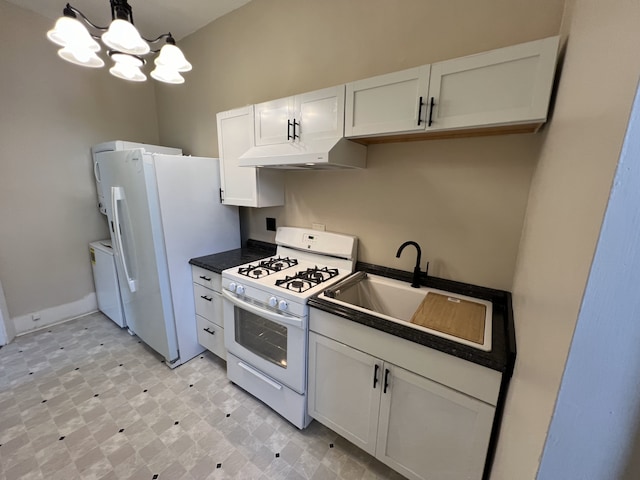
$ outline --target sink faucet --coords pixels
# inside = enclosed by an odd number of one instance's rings
[[[414,241],[406,241],[399,247],[396,254],[396,258],[400,258],[400,256],[404,248],[410,245],[414,246],[417,251],[417,258],[415,267],[413,273],[413,277],[411,287],[418,288],[420,287],[420,281],[422,274],[420,270],[421,256],[421,249],[418,243]],[[428,261],[427,264],[425,274],[426,275],[428,271]]]

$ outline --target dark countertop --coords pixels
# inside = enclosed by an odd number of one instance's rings
[[[219,274],[225,269],[230,268],[274,255],[276,251],[276,245],[270,243],[249,239],[245,247],[210,255],[194,258],[188,262],[191,264]]]
[[[516,354],[515,337],[511,297],[509,292],[472,285],[434,277],[429,277],[421,282],[425,286],[452,292],[489,301],[493,303],[492,332],[492,350],[487,352],[427,333],[422,331],[336,304],[323,298],[322,292],[309,300],[309,306],[323,310],[341,317],[426,346],[504,373],[509,377],[512,373]],[[412,273],[380,266],[358,262],[355,271],[363,271],[411,283]]]

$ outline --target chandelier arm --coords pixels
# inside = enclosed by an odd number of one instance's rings
[[[85,22],[93,28],[100,31],[107,31],[109,27],[103,27],[96,25],[87,18],[81,11],[67,3],[67,4],[63,12],[65,16],[71,16],[67,14],[69,11],[80,16]],[[92,35],[90,35],[94,38],[98,39],[99,37]]]
[[[175,45],[175,41],[171,33],[170,32],[159,35],[157,38],[153,39],[148,39],[144,37],[141,37],[148,43],[156,43],[165,38],[167,39],[167,43],[169,43]]]

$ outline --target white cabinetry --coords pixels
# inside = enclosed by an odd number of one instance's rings
[[[559,36],[526,43],[372,78],[347,83],[345,137],[383,136],[403,134],[405,140],[412,139],[408,134],[423,132],[425,137],[432,132],[466,130],[481,129],[486,133],[493,128],[496,133],[512,131],[536,131],[546,119],[554,76]],[[423,138],[419,134],[415,139]]]
[[[254,115],[253,106],[245,107],[217,114],[217,128],[221,175],[221,196],[223,204],[252,207],[261,207],[278,206],[284,204],[284,180],[282,172],[251,167],[240,167],[238,158],[253,146],[254,136]]]
[[[196,266],[192,266],[192,272],[198,342],[213,353],[226,360],[226,350],[224,344],[224,337],[221,288],[221,275]]]
[[[325,138],[337,138],[343,136],[344,128],[344,85],[297,95],[254,105],[255,145],[260,146],[300,142]]]
[[[494,415],[495,407],[389,363],[385,362],[382,368],[384,372],[376,451],[376,456],[382,461],[409,478],[446,480],[475,479],[482,478]],[[384,389],[387,384],[386,395]]]
[[[477,480],[482,478],[500,386],[501,373],[340,318],[312,307],[310,314],[308,408],[311,416],[410,479]]]
[[[427,125],[433,130],[453,129],[480,126],[526,123],[541,123],[545,121],[553,82],[559,37],[552,37],[546,39],[513,46],[457,59],[432,64],[429,92]],[[433,110],[430,105],[432,98],[434,103]]]
[[[424,102],[428,93],[430,66],[427,65],[397,72],[391,73],[349,83],[346,85],[345,137],[352,137],[403,132],[419,132],[425,130]]]
[[[308,408],[310,416],[327,426],[370,454],[375,455],[381,389],[379,380],[381,361],[377,358],[310,331],[309,336]]]

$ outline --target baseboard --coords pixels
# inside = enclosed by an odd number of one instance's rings
[[[37,312],[11,318],[15,327],[16,335],[18,336],[73,319],[97,311],[97,301],[95,293],[93,292],[80,300],[73,302],[37,311],[40,316],[39,320],[32,320],[32,314]]]

